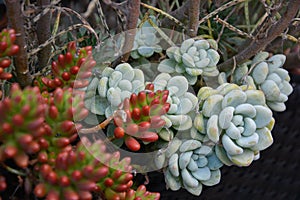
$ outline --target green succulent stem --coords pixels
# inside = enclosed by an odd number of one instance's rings
[[[6,165],[5,163],[1,162],[2,167],[3,167],[8,171],[11,173],[21,176],[26,176],[27,174],[26,173],[19,170],[13,168]]]

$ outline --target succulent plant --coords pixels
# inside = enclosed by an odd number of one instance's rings
[[[162,61],[158,66],[158,71],[171,74],[181,74],[186,77],[190,85],[194,85],[196,82],[199,75],[211,77],[209,76],[218,76],[219,72],[216,66],[220,58],[220,56],[216,50],[217,48],[217,44],[213,39],[205,40],[199,40],[195,41],[195,40],[191,38],[184,41],[181,45],[181,47],[173,46],[167,49],[166,53],[169,58]]]
[[[136,95],[135,93],[131,94],[130,98],[125,98],[123,103],[114,115],[114,122],[116,126],[114,133],[115,138],[123,138],[124,136],[126,146],[133,151],[137,151],[140,149],[140,145],[136,139],[139,139],[145,142],[154,142],[158,140],[158,136],[155,130],[162,128],[166,124],[165,120],[160,117],[165,114],[169,111],[170,104],[166,102],[168,98],[169,92],[168,90],[158,90],[154,92],[154,84],[147,84],[145,90],[146,91],[141,91]]]
[[[36,86],[37,84],[43,91],[47,87],[52,90],[58,87],[63,87],[82,88],[86,87],[89,83],[88,79],[92,74],[92,69],[96,64],[92,56],[92,47],[88,46],[80,49],[77,51],[75,42],[69,42],[67,52],[65,55],[61,54],[58,57],[58,61],[52,61],[52,68],[53,78],[49,77],[39,77],[35,82]]]
[[[219,169],[224,165],[215,154],[214,147],[203,144],[199,141],[193,139],[183,140],[176,138],[174,138],[169,145],[166,150],[159,154],[155,161],[158,168],[166,164],[166,167],[164,172],[165,176],[165,180],[167,185],[170,189],[175,191],[183,187],[191,193],[195,195],[199,196],[202,190],[202,185],[211,186],[215,185],[219,183],[221,177],[221,173]]]
[[[11,88],[11,94],[10,98],[6,98],[2,101],[0,101],[0,139],[1,143],[0,150],[0,162],[12,158],[19,167],[23,168],[27,167],[30,155],[38,153],[43,147],[41,141],[46,133],[46,131],[43,126],[44,119],[45,105],[39,90],[37,87],[28,87],[22,90],[21,90],[17,84],[13,84]]]
[[[249,166],[253,160],[258,159],[260,151],[265,149],[271,145],[273,141],[271,131],[274,124],[274,120],[272,116],[272,111],[267,107],[264,94],[262,91],[246,86],[238,87],[240,86],[233,84],[225,83],[214,89],[207,87],[202,87],[197,94],[200,99],[200,111],[194,119],[194,126],[202,133],[207,134],[208,139],[216,144],[216,153],[220,160],[227,165]]]
[[[169,90],[169,96],[167,101],[170,105],[169,110],[166,115],[161,117],[166,121],[165,128],[173,128],[180,131],[186,130],[192,127],[192,120],[189,114],[191,111],[195,109],[198,103],[198,100],[196,96],[188,91],[189,87],[187,79],[183,76],[176,76],[172,77],[166,73],[162,73],[157,76],[153,82],[154,86],[154,91],[161,90]],[[171,129],[162,129],[159,133],[160,137],[165,140],[169,142],[172,138],[173,133]]]
[[[270,53],[264,52],[260,52],[255,56],[251,62],[244,63],[238,68],[234,74],[235,83],[250,84],[264,92],[266,99],[267,104],[272,110],[280,112],[286,109],[285,103],[288,99],[288,96],[292,93],[293,89],[289,82],[290,81],[290,77],[287,70],[283,69],[284,64],[286,59],[286,56],[282,54],[278,54],[274,55],[268,59]],[[253,69],[247,69],[249,64]]]
[[[145,58],[151,57],[154,53],[158,53],[162,52],[162,48],[159,44],[160,40],[156,35],[157,32],[155,28],[147,21],[143,23],[143,25],[139,28],[137,28],[137,31],[135,37],[133,49],[131,52],[131,57],[135,59],[138,59],[142,57],[147,57]],[[155,23],[156,21],[154,16],[149,16],[152,22]]]
[[[108,67],[104,69],[101,75],[102,77],[100,80],[95,77],[87,89],[87,93],[85,103],[86,107],[93,113],[97,115],[104,115],[108,117],[112,116],[114,111],[117,110],[119,105],[123,102],[125,98],[129,98],[132,93],[137,93],[145,89],[144,80],[144,76],[142,71],[138,69],[133,69],[128,63],[120,64],[114,69]]]
[[[4,69],[9,67],[11,65],[11,61],[9,57],[8,59],[8,56],[12,56],[18,53],[19,49],[19,46],[14,44],[16,37],[15,30],[13,29],[3,29],[0,33],[0,80],[6,80],[12,78],[12,74],[7,72],[4,72]]]

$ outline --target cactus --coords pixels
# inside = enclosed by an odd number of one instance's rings
[[[47,88],[50,90],[60,87],[85,88],[89,83],[88,79],[92,74],[92,69],[96,64],[96,63],[92,56],[92,48],[93,47],[89,46],[82,48],[77,52],[75,42],[69,42],[67,52],[65,55],[61,54],[58,57],[58,61],[53,61],[51,68],[53,74],[53,78],[49,77],[39,77],[34,83],[43,90]]]
[[[271,133],[274,124],[274,120],[272,116],[272,112],[266,105],[265,97],[262,91],[253,89],[246,86],[240,87],[234,84],[225,83],[214,90],[207,87],[202,87],[199,91],[198,96],[202,96],[202,102],[200,102],[200,111],[195,118],[194,125],[199,131],[207,135],[209,140],[216,144],[216,152],[221,161],[228,165],[234,164],[240,166],[247,166],[251,164],[253,160],[258,159],[260,151],[265,149],[271,145],[273,141]]]
[[[182,43],[180,47],[175,46],[168,48],[166,52],[169,59],[166,59],[159,63],[158,70],[161,72],[172,74],[181,74],[186,77],[190,85],[194,85],[196,82],[199,75],[210,77],[211,76],[218,76],[219,72],[216,66],[220,58],[220,56],[216,50],[217,48],[217,44],[213,39],[205,40],[199,40],[195,41],[195,40],[191,38],[186,40]]]
[[[16,37],[15,30],[13,29],[5,29],[0,32],[0,80],[6,80],[12,78],[12,74],[4,71],[4,69],[9,67],[11,65],[11,61],[9,57],[8,59],[8,56],[12,56],[17,54],[19,50],[19,46],[14,44]]]

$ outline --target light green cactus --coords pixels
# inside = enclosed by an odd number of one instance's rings
[[[248,86],[240,86],[233,84],[225,83],[214,89],[207,87],[203,87],[199,90],[198,97],[200,97],[200,111],[196,116],[194,120],[194,125],[200,133],[206,134],[209,140],[216,144],[216,153],[220,160],[227,165],[249,166],[253,160],[258,159],[260,151],[265,149],[271,145],[273,141],[271,133],[274,124],[274,120],[272,116],[272,111],[267,107],[264,94],[262,91],[254,89]]]
[[[173,46],[167,49],[166,53],[169,58],[162,61],[158,66],[158,71],[171,74],[181,74],[186,77],[190,85],[194,85],[196,82],[199,75],[210,77],[213,76],[218,76],[219,72],[216,66],[220,58],[220,56],[217,51],[217,44],[214,40],[210,39],[206,40],[195,40],[191,38],[186,40],[182,43],[181,47]]]

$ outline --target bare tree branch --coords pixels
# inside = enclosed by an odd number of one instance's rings
[[[135,37],[137,24],[140,12],[140,0],[132,0],[128,1],[128,10],[127,23],[126,28],[127,30],[125,34],[125,44],[123,48],[123,53],[125,53],[122,59],[122,61],[126,62],[129,58],[131,49],[133,48],[134,39]]]
[[[300,0],[290,0],[286,9],[286,11],[279,21],[272,26],[269,30],[266,36],[257,40],[253,41],[250,45],[237,55],[235,56],[236,60],[237,63],[241,63],[246,60],[253,56],[258,52],[263,49],[271,42],[281,34],[289,25],[291,21],[295,16],[297,13],[300,6]],[[219,65],[218,66],[219,70],[224,71],[231,69],[233,64],[233,59],[230,59]]]
[[[7,15],[9,20],[9,26],[14,29],[18,35],[17,39],[16,40],[16,44],[19,45],[20,49],[18,53],[15,57],[14,64],[15,62],[16,73],[19,84],[23,87],[30,85],[31,85],[32,81],[32,78],[29,71],[28,64],[26,46],[26,42],[24,26],[24,21],[23,16],[21,12],[21,6],[19,1],[17,0],[6,0],[7,11]]]
[[[43,15],[37,23],[37,36],[39,45],[44,43],[46,41],[51,37],[50,22],[50,12],[46,13],[48,14]],[[46,45],[38,54],[39,70],[43,69],[47,64],[48,62],[48,58],[51,53],[51,47],[50,45]],[[50,0],[38,0],[37,3],[40,7],[50,5]]]
[[[188,31],[188,35],[191,37],[195,37],[197,34],[198,29],[199,25],[198,20],[199,22],[200,8],[200,4],[201,0],[194,0],[189,3],[189,18]]]

